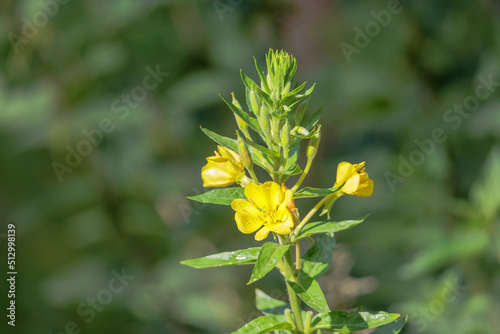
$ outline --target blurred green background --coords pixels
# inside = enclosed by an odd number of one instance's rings
[[[498,1],[402,1],[391,14],[389,1],[247,1],[231,0],[209,1],[169,0],[122,1],[2,0],[0,9],[0,218],[2,333],[229,333],[257,315],[253,302],[255,286],[278,298],[285,298],[283,283],[276,272],[251,286],[245,285],[252,269],[248,266],[199,271],[179,265],[179,260],[258,245],[253,237],[237,232],[231,208],[194,204],[185,198],[203,191],[200,169],[216,147],[199,129],[199,125],[227,136],[234,135],[235,119],[217,94],[245,99],[239,69],[256,79],[252,56],[262,63],[268,48],[285,49],[297,58],[299,82],[317,83],[309,111],[323,105],[323,136],[318,157],[305,185],[318,187],[333,186],[337,163],[366,161],[367,171],[376,183],[373,196],[364,199],[345,196],[337,202],[334,219],[356,218],[371,212],[369,219],[356,228],[337,234],[338,245],[330,272],[320,280],[330,306],[341,309],[385,310],[413,315],[404,333],[499,334],[500,315],[500,92],[500,5]],[[8,222],[17,225],[16,328],[7,326],[6,237]],[[303,212],[313,204],[305,200],[298,203]],[[430,139],[438,130],[440,141]],[[471,112],[458,110],[465,103]]]

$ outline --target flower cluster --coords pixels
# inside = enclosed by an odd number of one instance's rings
[[[321,138],[321,127],[318,123],[322,109],[308,115],[307,108],[314,85],[302,93],[305,84],[293,83],[297,66],[295,59],[284,51],[276,52],[271,50],[266,57],[267,73],[263,72],[258,63],[254,62],[260,79],[260,85],[241,72],[241,77],[246,89],[246,111],[232,93],[231,101],[222,97],[234,115],[238,128],[235,139],[223,136],[206,129],[202,129],[218,146],[214,156],[209,157],[201,172],[204,186],[214,188],[202,194],[190,198],[199,202],[228,205],[235,211],[234,217],[238,230],[245,234],[255,233],[255,240],[261,241],[272,235],[275,242],[267,242],[258,247],[216,254],[196,259],[181,261],[185,265],[201,268],[235,265],[254,265],[248,285],[263,277],[274,268],[278,268],[285,280],[290,303],[282,314],[268,315],[267,305],[283,305],[282,301],[274,300],[260,291],[257,295],[257,306],[264,314],[231,334],[278,332],[300,334],[319,333],[323,331],[349,333],[363,329],[379,327],[390,323],[399,318],[399,314],[364,312],[331,312],[316,278],[324,274],[329,266],[336,241],[334,233],[353,227],[362,222],[364,218],[339,222],[330,221],[330,213],[334,204],[343,194],[366,197],[373,193],[374,184],[365,170],[365,162],[355,164],[340,162],[337,168],[336,179],[330,188],[301,187],[317,154]],[[295,203],[302,198],[320,198],[315,206],[302,218]],[[299,166],[299,145],[305,141],[306,166]],[[302,256],[300,246],[302,238],[316,243]],[[399,332],[405,322],[400,322],[382,332]],[[312,311],[304,312],[301,307],[301,301],[319,313],[313,318]],[[310,221],[317,213],[328,214],[328,220]],[[286,185],[292,177],[296,177],[294,185]]]

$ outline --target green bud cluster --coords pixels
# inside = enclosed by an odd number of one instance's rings
[[[321,114],[320,110],[305,118],[310,96],[314,89],[314,85],[304,92],[305,82],[300,85],[294,81],[297,65],[296,59],[284,51],[276,51],[270,50],[266,57],[266,74],[255,59],[255,64],[260,80],[260,85],[241,71],[241,77],[245,86],[247,107],[249,111],[245,111],[232,93],[232,101],[229,105],[234,113],[240,130],[245,136],[246,141],[255,153],[254,158],[259,159],[259,165],[264,167],[276,182],[284,182],[291,176],[302,172],[297,163],[297,154],[291,156],[290,152],[297,148],[302,140],[307,139],[319,141],[316,125]],[[253,130],[251,134],[249,130]]]

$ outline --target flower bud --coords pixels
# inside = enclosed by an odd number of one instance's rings
[[[237,142],[240,156],[243,164],[246,168],[250,168],[253,166],[253,162],[246,143],[245,139],[241,136],[239,132],[237,132]]]
[[[250,100],[252,109],[256,116],[257,114],[258,116],[260,109],[260,104],[258,99],[257,98],[256,94],[253,90],[251,91],[250,92]]]
[[[321,127],[319,126],[309,141],[309,144],[307,150],[307,156],[309,159],[313,159],[316,155],[320,140],[321,136]]]
[[[303,127],[297,126],[293,128],[291,132],[294,135],[307,136],[311,133],[308,130]]]
[[[290,128],[288,120],[286,120],[284,125],[281,130],[281,144],[286,151],[288,151],[290,140]]]

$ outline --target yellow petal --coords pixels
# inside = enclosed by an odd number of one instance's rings
[[[255,232],[256,230],[260,228],[263,224],[262,220],[257,215],[244,213],[242,212],[236,212],[235,215],[235,220],[237,224],[238,229],[243,233],[247,234]]]
[[[266,226],[263,226],[255,235],[255,240],[260,241],[266,238],[270,231]]]
[[[226,161],[224,162],[216,162],[207,159],[208,163],[203,167],[201,172],[202,178],[204,182],[203,187],[222,187],[230,185],[235,183],[237,175],[234,169],[230,163]]]
[[[369,180],[362,184],[363,185],[359,187],[357,192],[354,194],[361,197],[364,197],[371,196],[373,192],[374,187],[374,183],[373,180],[369,179]]]
[[[360,181],[360,175],[355,172],[356,174],[352,177],[350,177],[342,188],[341,191],[348,194],[353,194],[357,191]]]
[[[356,171],[356,170],[353,165],[347,162],[342,162],[338,164],[337,171],[337,176],[335,186],[339,186],[341,185],[349,179]]]
[[[222,157],[223,157],[230,161],[235,167],[235,168],[243,170],[243,166],[242,163],[241,158],[238,154],[231,150],[219,145],[217,148]],[[241,168],[238,167],[241,166]]]
[[[260,212],[253,204],[246,200],[242,199],[234,199],[231,203],[231,205],[232,209],[238,212],[255,215],[258,216],[260,215]]]
[[[260,209],[273,212],[272,211],[276,210],[280,203],[281,198],[282,194],[280,185],[272,181],[268,181],[261,185],[249,184],[245,187],[245,196],[250,200],[254,202]]]
[[[283,213],[281,217],[282,221],[281,221],[277,223],[268,225],[270,230],[274,232],[282,235],[291,233],[291,229],[293,228],[294,224],[292,214],[286,209],[287,212]]]

